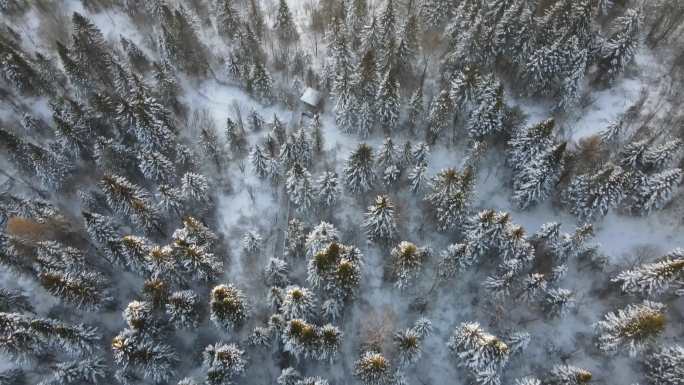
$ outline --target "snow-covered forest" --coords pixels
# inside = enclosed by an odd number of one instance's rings
[[[684,150],[684,2],[680,0],[0,0],[0,385],[581,385],[684,385]]]

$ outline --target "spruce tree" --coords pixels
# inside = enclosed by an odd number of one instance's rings
[[[565,202],[569,206],[570,212],[576,215],[582,220],[594,220],[602,217],[606,215],[610,209],[615,207],[623,200],[627,174],[621,167],[612,164],[608,164],[594,174],[585,174],[577,176],[571,183],[568,189],[565,193]]]
[[[403,290],[414,284],[421,271],[423,264],[430,254],[429,249],[420,247],[410,242],[403,241],[391,250],[393,272],[396,279],[395,286],[400,289]]]
[[[581,385],[589,383],[593,377],[590,371],[570,365],[556,365],[551,369],[546,382],[552,385]]]
[[[218,328],[223,329],[232,330],[241,326],[244,322],[248,314],[246,299],[242,291],[230,284],[228,285],[218,285],[211,290],[210,299],[210,318]]]
[[[365,385],[388,385],[394,382],[394,374],[388,359],[384,357],[381,353],[374,351],[366,351],[361,356],[354,364],[354,376],[360,380]]]
[[[664,311],[664,305],[659,303],[646,301],[640,304],[629,305],[625,308],[605,315],[604,320],[597,322],[596,327],[598,338],[598,348],[605,352],[618,352],[626,351],[630,356],[634,356],[652,343],[654,339],[664,331],[666,325]]]
[[[293,18],[286,0],[279,0],[279,4],[274,26],[273,27],[277,37],[281,44],[286,46],[295,42],[299,39],[299,35],[296,24],[294,23]]]
[[[372,241],[388,242],[397,237],[397,230],[395,208],[394,204],[387,195],[380,195],[376,197],[374,204],[369,206],[363,222],[363,226],[367,236]]]
[[[350,156],[346,162],[344,169],[345,183],[352,193],[356,194],[369,192],[373,187],[375,182],[376,176],[373,170],[373,164],[375,159],[372,148],[365,143],[361,143],[357,148]]]
[[[207,346],[203,353],[203,366],[207,369],[206,384],[211,385],[229,385],[233,384],[234,378],[242,375],[245,371],[248,363],[243,351],[235,344],[215,343],[217,344]]]
[[[661,295],[671,290],[684,294],[684,250],[680,249],[676,249],[661,258],[658,262],[643,264],[632,269],[620,272],[612,281],[620,283],[624,292],[635,295],[652,296],[656,296]]]
[[[295,163],[290,169],[287,174],[286,185],[286,190],[291,201],[297,208],[300,213],[305,213],[312,209],[314,205],[315,195],[311,175],[308,170],[298,163]]]
[[[614,33],[603,46],[601,52],[601,66],[608,79],[614,79],[623,72],[625,68],[632,60],[635,54],[639,44],[639,37],[642,21],[641,11],[637,9],[631,8],[626,11],[624,15],[615,19]]]
[[[647,215],[654,211],[663,209],[666,205],[672,201],[682,179],[682,170],[678,168],[643,177],[641,181],[637,182],[636,191],[629,196],[630,206],[633,212],[642,215]]]
[[[319,178],[316,183],[315,190],[319,207],[324,208],[332,208],[336,203],[340,194],[340,189],[337,172],[325,171]]]
[[[551,194],[558,182],[563,171],[566,143],[562,143],[557,146],[551,148],[538,155],[532,162],[528,164],[518,173],[514,176],[514,194],[513,199],[519,207],[523,209],[547,199]]]

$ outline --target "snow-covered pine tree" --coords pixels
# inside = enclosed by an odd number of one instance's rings
[[[337,201],[341,191],[339,184],[337,173],[332,171],[325,171],[318,179],[315,188],[315,190],[319,207],[324,209],[333,207]]]
[[[431,143],[435,143],[441,132],[449,126],[453,109],[452,101],[447,90],[442,90],[439,94],[430,104],[427,119],[427,136],[430,142]]]
[[[285,260],[277,258],[270,258],[266,265],[264,269],[264,276],[266,284],[270,286],[282,287],[288,284],[290,280],[288,276],[288,272],[289,270],[287,262]]]
[[[366,351],[361,356],[354,364],[354,376],[360,380],[365,385],[389,385],[394,383],[395,378],[394,373],[391,367],[389,360],[380,353],[375,351]]]
[[[315,199],[315,194],[311,175],[308,170],[299,163],[294,163],[287,173],[286,186],[286,190],[291,201],[296,207],[298,212],[302,214],[306,213],[313,208]]]
[[[260,60],[255,60],[254,64],[251,66],[249,75],[248,90],[259,100],[263,103],[268,104],[272,101],[273,95],[273,80],[264,63]]]
[[[507,162],[514,170],[520,170],[527,165],[542,152],[550,148],[555,144],[551,135],[555,126],[555,122],[552,118],[540,122],[529,127],[517,129],[508,144],[509,146]]]
[[[682,169],[676,168],[658,173],[643,177],[637,184],[635,191],[628,197],[630,207],[633,212],[640,215],[648,215],[654,211],[663,209],[666,205],[672,201],[682,179]]]
[[[228,39],[232,39],[240,33],[240,26],[241,22],[239,14],[234,4],[234,0],[218,0],[216,3],[216,25],[220,35]]]
[[[369,240],[373,241],[388,242],[392,241],[397,235],[397,230],[395,208],[394,204],[387,195],[378,195],[374,203],[369,207],[364,219],[363,224],[364,229]]]
[[[399,83],[394,70],[388,69],[384,74],[378,89],[375,101],[377,110],[378,122],[385,131],[390,133],[395,131],[397,125],[399,120],[400,108]],[[389,0],[390,4],[393,0]]]
[[[430,255],[430,251],[424,247],[419,247],[410,242],[403,241],[391,250],[393,273],[396,279],[395,286],[402,290],[406,289],[414,284],[422,269],[424,263]]]
[[[505,366],[509,359],[510,353],[510,349],[504,341],[497,337],[484,331],[478,323],[461,323],[453,332],[447,344],[451,352],[456,355],[458,361],[458,365],[466,368],[470,370],[472,375],[478,379],[477,383],[488,384],[500,384],[499,376],[501,371]]]
[[[672,160],[677,158],[680,155],[683,141],[675,138],[667,141],[659,145],[649,147],[644,153],[642,159],[643,164],[651,169],[661,170],[669,164]]]
[[[169,321],[177,328],[196,328],[199,324],[200,319],[199,298],[192,290],[183,290],[172,293],[169,297],[165,307],[165,311],[169,317]]]
[[[155,151],[143,151],[138,154],[138,159],[139,161],[138,166],[143,175],[146,178],[154,182],[168,182],[174,178],[175,168],[172,162],[167,157],[160,153]]]
[[[622,271],[611,281],[620,283],[624,292],[634,295],[651,296],[658,296],[672,290],[679,294],[684,295],[684,250],[680,249],[675,249],[664,256],[656,262],[652,263],[643,264],[632,269]]]
[[[545,200],[550,196],[558,182],[563,171],[566,143],[564,142],[542,152],[528,164],[523,165],[523,168],[514,176],[514,192],[513,199],[520,209],[524,209]]]
[[[263,152],[259,145],[255,145],[250,155],[250,159],[255,173],[258,177],[262,179],[266,177],[268,173],[268,158]]]
[[[56,364],[48,377],[39,383],[39,385],[68,385],[82,383],[104,381],[107,371],[107,367],[103,358],[98,356],[73,361],[61,362]]]
[[[353,194],[362,194],[368,192],[373,188],[376,176],[373,170],[373,166],[375,158],[371,147],[365,143],[361,143],[348,159],[345,164],[344,171],[346,185]]]
[[[467,127],[470,136],[474,139],[480,139],[503,129],[503,121],[505,117],[505,105],[503,97],[503,87],[498,81],[489,77],[484,79],[478,88],[478,95],[475,108],[472,110],[468,120]]]
[[[447,249],[441,252],[441,260],[439,263],[438,272],[440,279],[445,280],[452,278],[458,273],[468,268],[476,262],[476,256],[471,251],[467,243],[456,243],[448,246]]]
[[[551,370],[545,382],[551,385],[581,385],[589,383],[593,377],[591,372],[585,369],[569,365],[555,365]]]
[[[414,328],[409,328],[394,334],[393,341],[399,354],[400,366],[402,367],[406,367],[418,361],[422,355],[422,342],[423,336],[417,332]]]
[[[203,353],[203,366],[207,369],[206,380],[206,385],[230,385],[234,383],[234,379],[245,372],[248,362],[245,356],[244,351],[240,349],[238,345],[234,344],[216,343],[217,344],[207,346]]]
[[[286,248],[285,252],[288,257],[293,258],[299,258],[304,256],[306,252],[305,245],[307,241],[307,236],[304,225],[298,218],[292,218],[288,223],[286,238]]]
[[[672,345],[659,348],[648,356],[645,361],[646,371],[650,384],[675,385],[681,385],[684,378],[684,348],[679,345]]]
[[[408,110],[406,124],[409,132],[412,136],[417,134],[422,129],[425,111],[423,92],[422,85],[414,91],[409,100],[407,108]]]
[[[625,351],[632,357],[650,346],[654,341],[664,330],[666,325],[664,312],[665,306],[660,303],[646,301],[640,304],[633,304],[617,311],[606,314],[603,320],[596,323],[596,329],[598,336],[598,346],[602,351],[610,353],[617,353]]]
[[[296,42],[299,38],[299,34],[286,0],[279,0],[278,10],[276,16],[273,28],[280,43],[286,46]]]
[[[543,308],[546,314],[550,317],[562,317],[575,307],[575,297],[574,292],[566,289],[558,288],[552,288],[547,290],[544,299]]]
[[[246,298],[242,291],[230,284],[228,285],[218,285],[211,290],[210,299],[210,318],[219,329],[233,330],[241,326],[244,322],[249,312]]]
[[[610,209],[615,207],[623,201],[625,185],[627,181],[627,173],[620,167],[610,163],[594,174],[585,174],[577,176],[571,183],[568,189],[565,193],[565,201],[570,211],[582,220],[596,220],[606,215]]]
[[[149,193],[138,186],[129,182],[125,177],[114,175],[105,175],[101,181],[100,186],[107,200],[108,205],[116,212],[125,216],[130,216],[135,223],[147,231],[154,230],[160,231],[160,227],[157,209],[150,197]]]
[[[467,168],[461,173],[452,168],[441,170],[431,181],[431,191],[426,195],[426,199],[430,202],[438,222],[439,229],[443,231],[455,228],[463,223],[469,213],[470,205],[474,189],[474,175],[472,169]]]
[[[639,38],[642,22],[642,15],[640,9],[628,8],[624,15],[617,17],[614,22],[614,31],[612,35],[604,44],[601,50],[601,67],[605,73],[606,78],[610,80],[614,79],[623,72],[625,68],[633,59],[639,44]]]
[[[284,289],[284,295],[282,303],[279,310],[285,319],[311,319],[315,313],[315,298],[313,293],[309,289],[298,286],[289,286]]]

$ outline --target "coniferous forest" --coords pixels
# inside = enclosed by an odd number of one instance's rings
[[[684,385],[684,109],[684,2],[680,0],[0,0],[0,385]]]

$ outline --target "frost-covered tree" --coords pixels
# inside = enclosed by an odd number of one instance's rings
[[[228,285],[218,285],[211,290],[210,299],[210,318],[218,328],[223,329],[232,330],[241,326],[247,318],[249,312],[246,298],[242,291],[230,284]]]
[[[404,367],[408,366],[418,361],[422,355],[422,340],[424,336],[413,328],[409,328],[396,333],[393,337],[393,341],[399,353],[400,365]]]
[[[154,204],[148,192],[144,190],[140,187],[130,182],[126,178],[115,175],[105,175],[101,181],[100,186],[107,200],[108,205],[116,212],[126,216],[130,216],[135,223],[147,230],[159,230],[159,220],[157,208]]]
[[[601,65],[606,74],[606,78],[613,79],[623,72],[625,68],[632,60],[638,48],[642,21],[642,17],[640,9],[631,8],[626,11],[624,15],[620,16],[615,19],[614,33],[603,45],[601,51]]]
[[[493,133],[503,130],[503,123],[505,116],[505,106],[503,98],[503,87],[498,81],[491,79],[480,85],[476,102],[476,106],[471,112],[468,120],[467,127],[470,136],[475,139],[481,139]]]
[[[566,289],[558,288],[551,288],[546,291],[543,306],[544,310],[549,317],[561,317],[571,310],[575,307],[575,297],[574,292]]]
[[[363,222],[363,226],[367,236],[370,240],[387,242],[397,237],[397,230],[395,208],[394,204],[387,195],[379,195],[371,206],[369,206]]]
[[[29,313],[33,313],[34,309],[30,302],[28,298],[22,291],[18,290],[8,289],[2,288],[0,291],[0,312],[4,312]]]
[[[273,29],[275,32],[277,37],[281,44],[288,45],[297,41],[299,38],[297,27],[294,21],[286,0],[280,0]]]
[[[81,360],[57,363],[52,371],[51,375],[39,383],[39,385],[73,385],[81,383],[96,383],[99,381],[103,381],[107,373],[107,367],[103,358],[98,356],[90,358],[85,358]]]
[[[399,83],[395,76],[394,71],[388,70],[384,75],[377,92],[376,99],[378,122],[384,130],[390,132],[394,131],[398,123],[400,110],[399,87]]]
[[[394,383],[394,373],[388,359],[384,357],[381,353],[374,351],[366,351],[361,356],[354,364],[354,376],[360,380],[365,385],[388,385]]]
[[[465,270],[476,262],[476,256],[471,251],[467,243],[456,243],[448,246],[447,249],[441,252],[441,258],[438,271],[441,279],[446,280],[454,277],[457,273]]]
[[[219,33],[224,37],[228,39],[232,39],[240,33],[240,24],[241,22],[240,17],[233,0],[218,0],[216,3],[216,25]]]
[[[341,191],[339,184],[337,173],[332,171],[326,171],[318,178],[315,189],[318,205],[322,208],[329,208],[334,206],[338,199]]]
[[[235,344],[215,343],[217,344],[207,346],[203,353],[203,366],[207,369],[206,380],[207,385],[229,385],[233,384],[234,378],[240,376],[245,372],[248,362],[243,351]]]
[[[441,170],[431,181],[431,191],[426,195],[426,199],[430,202],[438,223],[440,230],[444,231],[455,228],[463,223],[469,213],[474,187],[474,171],[470,168],[466,168],[463,172],[459,172],[454,169],[450,168]]]
[[[292,218],[288,223],[286,238],[286,255],[291,258],[303,257],[307,252],[305,247],[307,240],[307,235],[305,232],[304,224],[296,218]]]
[[[311,175],[308,170],[299,163],[295,163],[287,172],[286,189],[291,202],[297,207],[297,211],[301,213],[305,213],[313,208],[315,200],[315,193]]]
[[[204,175],[192,172],[186,172],[181,179],[181,191],[186,201],[199,203],[200,204],[205,204],[210,200],[209,191],[209,181]]]
[[[365,143],[361,143],[348,159],[345,164],[344,170],[345,182],[350,191],[355,194],[362,194],[367,192],[373,188],[376,177],[373,169],[374,157],[372,148]]]
[[[458,360],[458,365],[466,368],[470,370],[472,375],[476,378],[478,383],[485,384],[500,384],[500,372],[505,366],[509,359],[510,353],[510,349],[504,341],[497,337],[484,331],[478,323],[461,323],[453,332],[447,344],[448,347]]]
[[[417,194],[423,191],[428,184],[429,186],[429,178],[427,174],[427,166],[424,164],[419,164],[414,166],[412,170],[408,173],[409,187],[413,194]]]
[[[653,211],[663,209],[666,205],[672,201],[682,179],[682,170],[677,168],[642,177],[640,181],[638,182],[634,192],[628,197],[630,209],[634,212],[642,215],[648,215]]]
[[[675,385],[681,385],[684,378],[684,349],[679,345],[672,345],[662,347],[651,353],[645,360],[647,376],[650,384]]]
[[[151,152],[145,151],[138,154],[138,159],[139,161],[138,165],[143,175],[148,179],[155,182],[167,182],[174,178],[175,169],[173,163],[164,155],[158,152]]]
[[[603,320],[596,323],[596,328],[598,335],[598,347],[605,352],[618,352],[626,351],[630,356],[634,356],[651,344],[664,330],[666,325],[664,311],[665,306],[660,303],[646,301],[640,304],[630,305],[617,311],[606,314]]]
[[[282,287],[288,284],[290,280],[289,279],[288,274],[289,270],[287,262],[285,260],[277,258],[270,258],[266,265],[264,269],[264,276],[267,285],[272,286]]]
[[[643,264],[632,269],[626,270],[618,274],[612,281],[620,283],[623,291],[634,295],[653,296],[661,295],[671,290],[679,294],[684,294],[684,250],[680,249],[676,249],[662,257],[658,262]]]
[[[313,293],[309,290],[305,288],[297,286],[289,286],[285,288],[283,301],[280,307],[281,314],[287,319],[292,319],[296,318],[303,319],[309,319],[314,315],[315,299]]]
[[[550,385],[581,385],[589,383],[593,376],[588,370],[569,365],[556,365],[551,370],[546,380]]]
[[[545,200],[550,196],[558,182],[563,171],[564,163],[564,154],[566,146],[565,142],[542,152],[528,164],[524,165],[522,169],[514,176],[514,192],[513,199],[519,207],[523,209]]]
[[[252,163],[252,166],[256,175],[261,179],[265,178],[268,174],[268,158],[263,152],[260,146],[256,145],[250,154],[250,159]]]
[[[166,312],[169,316],[169,320],[176,328],[196,328],[198,325],[200,320],[199,303],[199,297],[191,290],[182,290],[172,293],[169,297],[165,307]]]
[[[447,90],[442,90],[438,96],[430,103],[427,119],[428,139],[429,137],[431,143],[435,142],[441,133],[450,125],[453,108],[451,99]]]
[[[391,250],[392,263],[394,275],[396,279],[395,286],[403,290],[414,284],[421,271],[423,264],[430,254],[429,249],[419,247],[410,242],[404,241]]]
[[[598,219],[606,215],[610,209],[615,207],[624,199],[624,191],[627,180],[627,173],[620,167],[612,164],[608,164],[594,174],[585,174],[577,176],[571,183],[568,189],[565,193],[565,201],[571,212],[583,220],[593,220]]]

